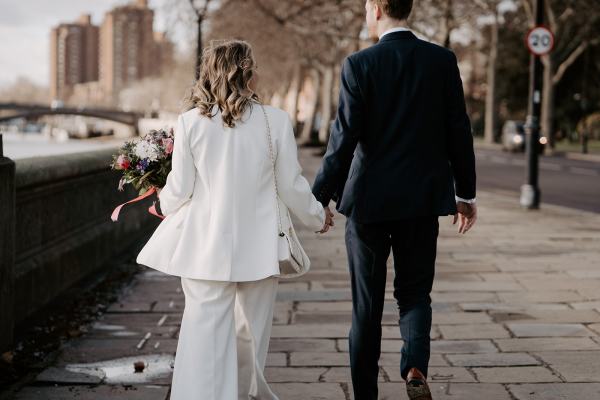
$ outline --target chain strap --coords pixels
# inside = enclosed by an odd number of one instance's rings
[[[266,132],[272,169],[274,186],[276,195],[276,205],[277,209],[278,221],[279,236],[283,237],[284,235],[281,219],[281,214],[279,202],[279,193],[277,181],[275,163],[275,159],[274,155],[271,135],[271,131],[268,117],[266,111],[264,107],[260,102],[259,104],[262,110],[266,123]]]

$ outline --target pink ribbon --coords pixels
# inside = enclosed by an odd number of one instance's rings
[[[121,208],[127,204],[137,202],[143,199],[148,197],[157,191],[154,186],[144,193],[144,194],[137,197],[118,206],[114,210],[111,215],[111,219],[113,222],[117,221]],[[158,217],[164,220],[165,217],[159,214],[156,210],[155,206],[155,202],[153,202],[153,205],[148,209],[149,213]]]

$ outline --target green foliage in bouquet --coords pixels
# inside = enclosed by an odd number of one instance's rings
[[[125,142],[123,146],[119,149],[118,153],[112,156],[111,169],[122,171],[122,176],[119,182],[118,190],[123,192],[125,184],[131,184],[137,190],[139,195],[142,195],[152,187],[161,188],[165,186],[168,175],[171,169],[173,147],[174,143],[174,134],[173,129],[166,130],[161,128],[160,130],[153,130],[140,139]]]

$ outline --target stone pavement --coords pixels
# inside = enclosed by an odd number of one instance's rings
[[[475,228],[465,236],[458,236],[449,218],[441,218],[437,268],[433,294],[432,352],[429,377],[434,399],[477,400],[527,400],[600,399],[600,215],[547,206],[537,213],[520,210],[517,200],[488,193],[478,193],[480,217]],[[130,399],[159,400],[168,399],[172,365],[184,301],[179,279],[142,267],[135,280],[99,320],[87,327],[87,333],[64,346],[54,366],[45,370],[17,394],[16,399]],[[312,271],[301,279],[281,282],[266,374],[281,400],[352,400],[349,368],[347,335],[350,322],[351,300],[343,238],[343,218],[338,216],[336,226],[330,234],[320,237],[297,226],[313,265]],[[388,290],[384,323],[380,381],[380,399],[406,400],[404,385],[399,375],[401,339],[397,325],[397,312],[391,290]],[[315,150],[301,150],[306,177],[313,178],[319,159],[309,156]],[[133,373],[135,361],[142,361],[143,372]]]

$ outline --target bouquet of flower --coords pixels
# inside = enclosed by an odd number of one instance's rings
[[[122,171],[123,175],[119,181],[118,190],[123,191],[126,184],[132,184],[138,192],[139,196],[117,207],[113,212],[111,219],[116,222],[121,207],[126,204],[138,201],[149,196],[159,189],[165,186],[168,175],[171,169],[172,155],[174,143],[174,134],[173,129],[152,130],[141,139],[126,142],[112,158],[111,169]],[[154,203],[149,210],[151,214],[164,218],[155,211]]]

